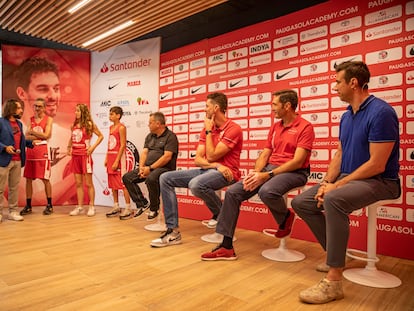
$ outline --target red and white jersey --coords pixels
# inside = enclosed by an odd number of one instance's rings
[[[90,146],[90,140],[92,135],[88,135],[85,128],[80,128],[78,124],[76,126],[72,128],[72,136],[71,134],[72,142],[72,155],[87,155],[87,150]]]
[[[111,125],[110,130],[110,135],[108,139],[107,158],[107,174],[114,174],[118,172],[125,173],[126,171],[126,159],[125,150],[121,157],[119,165],[117,170],[113,171],[112,169],[112,165],[116,159],[120,149],[120,131],[119,131],[121,127],[126,127],[121,123],[117,125]]]
[[[42,143],[43,144],[38,144],[33,147],[35,148],[27,148],[26,153],[26,157],[28,161],[33,160],[50,160],[50,156],[48,151],[48,147],[47,140],[43,138]],[[46,128],[48,119],[48,115],[45,115],[42,120],[39,121],[41,122],[36,122],[35,118],[33,115],[30,119],[30,126],[33,131],[40,133],[45,133]]]

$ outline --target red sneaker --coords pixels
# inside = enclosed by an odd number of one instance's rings
[[[210,252],[205,253],[201,255],[201,260],[207,261],[226,260],[236,260],[237,258],[233,248],[231,249],[227,249],[219,245],[214,249]]]
[[[285,222],[284,228],[282,229],[279,227],[278,231],[274,235],[278,238],[283,238],[287,236],[291,233],[292,227],[295,217],[295,213],[292,211],[290,211],[290,213],[288,217]]]

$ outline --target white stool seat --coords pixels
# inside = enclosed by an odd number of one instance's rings
[[[299,251],[287,249],[286,242],[287,237],[285,237],[280,239],[279,248],[267,249],[261,252],[262,256],[270,260],[281,262],[296,262],[301,261],[305,259],[305,255]],[[275,237],[276,229],[263,229],[263,234],[270,236]],[[284,195],[285,201],[287,206],[288,193],[302,189],[304,187],[299,187],[292,189]]]
[[[347,269],[343,272],[343,276],[347,279],[355,283],[371,287],[380,288],[391,288],[398,287],[402,283],[400,279],[393,275],[382,271],[377,270],[375,263],[379,261],[376,252],[377,234],[376,229],[377,207],[394,203],[398,200],[380,200],[366,207],[368,212],[367,245],[367,251],[362,251],[354,249],[348,249],[346,255],[351,258],[367,262],[365,268],[357,268]],[[367,256],[360,256],[355,254],[363,254]]]

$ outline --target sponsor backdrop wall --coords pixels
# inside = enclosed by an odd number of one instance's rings
[[[334,65],[347,60],[364,60],[371,70],[370,92],[390,103],[396,110],[400,123],[401,145],[400,153],[402,194],[398,204],[378,208],[378,250],[381,254],[414,259],[413,239],[414,235],[414,141],[414,1],[347,1],[333,0],[296,13],[248,27],[162,54],[160,72],[160,110],[166,114],[180,142],[180,150],[177,164],[179,169],[189,169],[194,167],[193,160],[200,133],[203,127],[205,98],[208,93],[217,91],[224,92],[229,98],[228,116],[240,124],[244,132],[244,147],[241,157],[241,168],[243,175],[247,174],[264,145],[268,130],[274,120],[271,110],[271,92],[285,88],[293,88],[299,93],[300,99],[299,113],[314,125],[316,136],[311,159],[311,174],[307,187],[321,181],[336,150],[339,122],[347,104],[341,102],[332,90],[335,79]],[[255,197],[242,204],[238,226],[258,231],[276,225],[268,209]],[[201,220],[211,216],[203,202],[195,197],[186,189],[177,189],[180,216]],[[363,210],[350,216],[351,233],[350,246],[364,250],[366,243],[367,213]],[[297,220],[292,237],[316,241],[302,220]]]
[[[94,174],[94,181],[96,194],[95,205],[113,206],[112,193],[108,187],[106,168],[103,167],[107,149],[110,123],[109,118],[109,109],[114,106],[120,106],[124,112],[121,122],[127,127],[127,170],[133,170],[139,163],[139,153],[143,148],[145,136],[149,133],[148,126],[149,114],[158,110],[158,92],[160,49],[160,38],[154,38],[124,45],[102,52],[91,53],[91,110],[94,120],[104,135],[104,140],[95,151],[93,156],[95,169]],[[124,199],[121,192],[120,203],[124,205]],[[142,188],[144,193],[148,192],[144,184]]]
[[[54,205],[71,204],[76,204],[76,192],[67,189],[74,189],[74,179],[69,169],[70,157],[66,156],[67,146],[71,134],[70,127],[75,118],[75,104],[80,103],[89,104],[90,94],[90,52],[59,50],[20,46],[2,45],[2,103],[7,99],[14,98],[18,99],[14,76],[16,68],[26,59],[32,57],[44,58],[58,67],[60,86],[54,86],[54,91],[39,89],[35,97],[44,97],[47,103],[57,103],[57,110],[53,125],[52,136],[48,143],[52,160],[52,170],[51,179]],[[34,181],[33,186],[33,196],[32,201],[33,205],[46,205],[46,199],[44,192],[44,184],[40,181]],[[26,103],[22,123],[26,126],[34,112],[30,104]],[[19,188],[19,206],[25,206],[25,179],[22,178]]]

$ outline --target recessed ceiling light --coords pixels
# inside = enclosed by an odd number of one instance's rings
[[[69,13],[71,14],[75,12],[84,6],[89,2],[92,0],[83,0],[79,2],[68,10]]]
[[[124,23],[102,34],[97,36],[90,40],[82,44],[83,47],[86,47],[92,44],[109,36],[130,26],[136,22],[132,20],[129,21]]]

